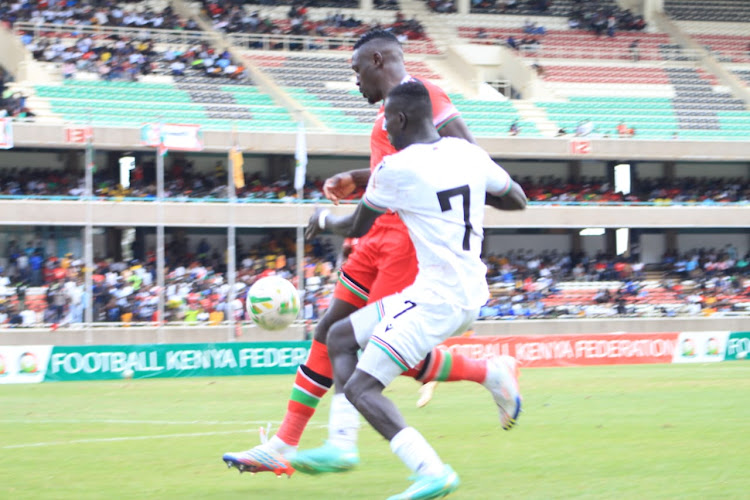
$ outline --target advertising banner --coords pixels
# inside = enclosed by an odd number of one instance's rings
[[[729,334],[726,345],[725,360],[746,360],[750,355],[750,332],[733,332]]]
[[[478,337],[453,337],[444,342],[443,346],[452,351],[476,358],[505,354],[516,357],[523,367],[539,367],[662,363],[671,363],[679,333],[673,333],[651,333],[585,334]]]
[[[0,384],[29,383],[38,383],[43,381],[45,372],[52,346],[48,345],[38,345],[36,346],[0,346]]]
[[[173,344],[122,345],[96,346],[54,346],[50,355],[44,381],[95,380],[112,379],[124,377],[145,378],[285,374],[294,374],[298,366],[306,360],[311,342],[270,342],[266,343]]]
[[[141,127],[141,142],[146,145],[150,146],[163,148],[168,150],[191,151],[201,151],[203,148],[203,137],[200,125],[174,124],[160,124],[146,124]]]
[[[678,335],[677,347],[674,352],[673,363],[695,363],[716,362],[723,361],[729,331],[711,331],[707,332],[683,332]]]
[[[123,378],[153,378],[208,376],[294,374],[300,364],[307,359],[310,341],[294,342],[234,343],[202,344],[160,344],[81,346],[0,346],[0,383],[22,383],[118,379]]]

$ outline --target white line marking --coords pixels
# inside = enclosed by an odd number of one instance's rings
[[[132,441],[143,440],[181,438],[186,437],[196,437],[222,435],[241,433],[254,433],[259,431],[256,429],[240,429],[242,430],[219,431],[196,433],[185,433],[154,435],[140,436],[127,436],[104,438],[93,438],[62,441],[27,443],[2,446],[0,449],[13,449],[39,447],[107,442]],[[308,427],[323,428],[328,426],[325,424],[308,424]],[[75,422],[80,423],[103,422],[101,421],[89,421],[81,420]],[[172,424],[190,423],[192,422],[172,422]],[[140,421],[124,421],[128,423],[136,423]],[[34,422],[22,421],[22,423],[36,423]],[[149,423],[155,423],[155,421],[143,421]],[[209,423],[211,422],[197,421],[200,423]],[[1,420],[0,422],[8,422],[8,420]],[[117,422],[115,421],[105,421],[108,422]]]
[[[109,424],[160,425],[265,425],[269,423],[279,425],[281,421],[270,421],[266,420],[260,421],[207,421],[203,420],[185,421],[140,420],[108,419],[32,419],[0,419],[0,423],[17,424],[89,424],[94,423]]]
[[[170,434],[147,436],[131,436],[104,438],[97,438],[83,439],[64,441],[30,443],[3,446],[1,449],[9,449],[50,446],[107,442],[128,441],[158,439],[208,436],[240,433],[256,432],[254,429],[252,430],[244,430],[222,431],[199,433],[190,433]]]

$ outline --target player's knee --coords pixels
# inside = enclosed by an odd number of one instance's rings
[[[356,370],[344,386],[344,393],[349,401],[359,410],[370,408],[373,403],[373,398],[382,393],[384,386],[376,379],[370,375],[360,370]]]
[[[356,352],[359,348],[355,338],[353,329],[348,318],[337,321],[328,330],[328,334],[327,343],[330,356],[337,353]]]
[[[344,386],[344,393],[346,397],[352,404],[355,408],[359,409],[365,405],[369,395],[369,391],[366,390],[355,380],[350,379]]]
[[[346,397],[356,409],[359,405],[359,397],[362,393],[357,393],[356,389],[348,382],[344,386],[344,393]]]
[[[348,317],[357,307],[346,302],[334,299],[326,312],[316,325],[314,333],[314,339],[319,342],[327,344],[330,337],[330,330],[335,323]]]

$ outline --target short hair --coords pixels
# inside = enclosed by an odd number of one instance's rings
[[[395,35],[391,32],[386,30],[380,29],[373,29],[363,34],[354,45],[353,49],[355,50],[359,48],[369,42],[373,40],[381,40],[395,43],[400,46],[401,44]]]
[[[412,80],[398,85],[391,90],[387,96],[387,100],[396,100],[401,108],[406,112],[410,114],[414,113],[432,116],[432,106],[430,96],[426,87],[419,81]]]

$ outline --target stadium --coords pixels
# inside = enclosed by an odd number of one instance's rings
[[[746,495],[743,467],[749,456],[737,440],[746,430],[748,371],[750,340],[750,4],[745,0],[486,0],[134,1],[0,2],[0,372],[3,496],[49,498],[333,498],[383,498],[402,490],[408,474],[373,430],[362,426],[360,467],[349,473],[276,481],[273,474],[230,476],[219,460],[224,451],[255,446],[258,426],[280,425],[297,368],[306,360],[315,326],[330,304],[345,241],[328,233],[304,243],[301,232],[318,206],[340,215],[351,213],[364,192],[360,189],[336,207],[322,194],[325,178],[369,165],[370,135],[379,110],[361,95],[352,66],[352,47],[372,28],[388,30],[401,41],[407,74],[443,88],[480,146],[523,187],[530,202],[524,211],[485,210],[483,254],[491,296],[471,330],[444,343],[447,352],[478,359],[510,353],[521,363],[524,412],[512,433],[503,432],[483,389],[464,382],[440,384],[428,406],[415,408],[418,385],[401,377],[387,393],[462,477],[454,498],[740,498]],[[302,303],[298,320],[280,332],[257,327],[247,315],[247,291],[259,277],[278,275],[298,286]],[[315,447],[326,438],[327,397],[302,437],[301,448]]]

